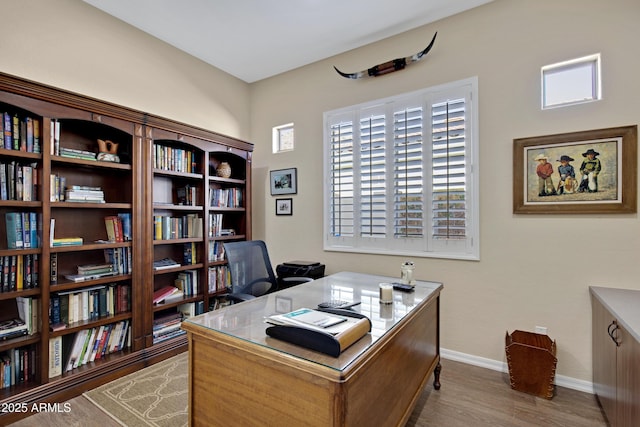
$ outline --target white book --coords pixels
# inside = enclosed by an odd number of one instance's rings
[[[85,341],[88,330],[82,330],[76,333],[75,339],[72,351],[68,361],[67,368],[66,370],[69,371],[78,366],[79,364],[79,358],[83,345]]]
[[[89,292],[85,291],[83,291],[82,293],[81,291],[82,309],[82,320],[84,321],[89,320],[90,316],[89,315]]]
[[[49,340],[49,378],[53,378],[62,374],[62,336],[51,338]]]
[[[118,342],[121,331],[122,326],[122,322],[118,322],[115,326],[109,338],[108,347],[107,353],[112,353],[116,347],[116,346]]]

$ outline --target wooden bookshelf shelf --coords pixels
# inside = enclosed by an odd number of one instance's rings
[[[0,136],[0,234],[0,291],[0,302],[27,308],[31,335],[0,341],[0,356],[29,360],[28,380],[0,389],[0,403],[31,403],[63,401],[96,386],[186,350],[186,336],[159,335],[158,328],[173,329],[162,322],[173,316],[217,306],[217,298],[224,293],[221,289],[211,292],[209,281],[216,277],[210,269],[226,269],[226,261],[213,259],[222,242],[251,239],[251,168],[252,144],[197,127],[0,73],[0,115],[3,127]],[[76,282],[64,278],[84,267],[108,262],[121,274]],[[98,160],[99,140],[117,143],[118,162]],[[169,285],[179,288],[182,296],[157,305],[153,303],[154,293]],[[119,324],[123,347],[96,357]],[[84,337],[94,346],[96,361],[75,353],[74,345]],[[220,208],[211,206],[210,197],[228,192],[232,192],[236,206]],[[21,249],[17,229],[7,225],[6,218],[30,223]],[[166,258],[174,259],[180,266],[155,272],[152,262]],[[52,238],[82,237],[82,245],[53,246]],[[157,220],[167,222],[171,234],[157,234],[176,238],[156,240]],[[235,235],[209,236],[213,219],[222,230],[233,230]],[[20,275],[5,277],[3,264],[21,266]],[[0,424],[9,424],[25,415],[0,413]],[[230,177],[216,176],[221,162],[230,165]],[[68,361],[76,356],[86,358],[73,369],[65,373]],[[31,286],[19,291],[18,283]],[[113,237],[115,223],[118,228],[117,239]],[[105,304],[111,304],[112,311],[104,311]],[[95,313],[108,314],[95,318]]]

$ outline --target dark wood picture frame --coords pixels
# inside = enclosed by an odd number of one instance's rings
[[[292,215],[292,198],[286,198],[284,199],[276,199],[276,215]]]
[[[560,214],[624,214],[637,212],[637,125],[634,125],[535,137],[514,139],[513,150],[513,213],[520,214],[555,213]],[[538,164],[551,163],[552,174],[548,176],[549,166],[541,166],[542,179],[537,172]],[[568,179],[562,180],[560,172],[565,172],[562,177],[569,177],[572,165],[576,180]],[[585,161],[591,164],[585,164],[584,172],[589,172],[589,166],[594,168],[592,173],[583,173],[582,166]]]
[[[270,171],[270,189],[271,195],[276,195],[297,194],[297,168],[287,168],[289,169],[274,170]]]

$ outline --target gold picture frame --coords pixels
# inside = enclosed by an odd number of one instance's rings
[[[555,213],[560,214],[625,214],[637,212],[637,125],[633,125],[534,137],[514,139],[513,150],[513,213],[520,214]]]

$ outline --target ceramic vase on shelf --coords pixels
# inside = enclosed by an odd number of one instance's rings
[[[225,178],[229,178],[231,175],[231,168],[228,162],[221,162],[216,169],[216,175],[219,177]]]

